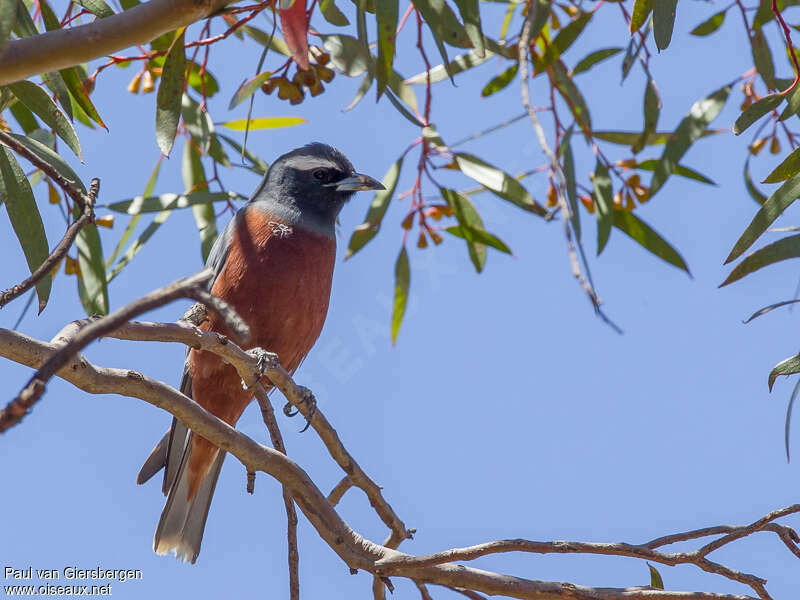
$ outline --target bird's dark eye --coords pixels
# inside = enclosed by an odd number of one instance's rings
[[[328,181],[329,177],[329,173],[326,170],[322,169],[318,169],[313,172],[313,174],[314,178],[320,181]]]

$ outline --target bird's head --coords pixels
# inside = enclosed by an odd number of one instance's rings
[[[280,156],[269,168],[260,187],[253,196],[253,201],[268,201],[272,210],[277,210],[291,222],[332,231],[338,214],[345,203],[358,190],[381,190],[385,187],[373,178],[356,172],[349,160],[335,148],[321,143],[311,143]]]

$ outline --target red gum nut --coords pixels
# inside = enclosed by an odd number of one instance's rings
[[[290,8],[279,10],[279,14],[281,23],[281,29],[287,46],[292,54],[293,59],[300,69],[305,70],[309,70],[308,47],[307,35],[308,29],[308,20],[306,10],[306,0],[295,0]]]

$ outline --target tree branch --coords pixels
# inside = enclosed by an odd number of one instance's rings
[[[0,53],[0,85],[4,85],[42,73],[63,69],[140,44],[149,42],[160,35],[191,24],[216,12],[227,4],[229,0],[150,0],[128,10],[84,25],[65,29],[55,30],[9,42],[4,52]]]
[[[136,397],[168,411],[196,432],[241,461],[248,471],[265,471],[285,486],[317,532],[351,569],[363,569],[387,582],[389,576],[405,577],[421,584],[434,584],[478,593],[527,599],[614,600],[632,599],[655,600],[752,600],[750,596],[696,592],[680,592],[639,587],[631,588],[594,588],[567,583],[534,581],[451,563],[429,564],[430,557],[414,557],[369,541],[351,529],[301,467],[276,450],[262,446],[209,413],[175,389],[135,371],[97,367],[76,354],[71,362],[59,371],[58,375],[93,394],[112,393]],[[204,348],[215,339],[220,355],[243,355],[255,363],[256,359],[217,334],[202,331],[189,324],[150,324],[129,323],[113,334],[128,339],[147,339],[168,338],[173,342],[185,337],[193,347]],[[9,330],[0,329],[0,356],[37,368],[60,351],[60,346],[39,341]],[[768,525],[772,519],[799,511],[800,507],[793,506],[774,512],[744,528],[748,535]],[[603,545],[574,542],[532,542],[524,540],[511,540],[515,545],[550,544],[555,548],[586,546],[588,550]],[[606,544],[607,548],[616,546],[639,549],[652,561],[654,551],[645,547],[625,544]],[[462,560],[470,558],[459,549],[443,553]],[[759,591],[759,598],[768,599],[767,591]],[[697,532],[687,532],[686,537],[695,538]],[[253,370],[250,376],[257,377],[259,373]],[[510,541],[490,542],[501,545]]]
[[[67,253],[81,229],[94,220],[94,205],[99,189],[99,179],[95,178],[91,183],[89,194],[82,206],[82,211],[79,217],[70,224],[61,240],[50,254],[30,276],[21,282],[0,293],[0,308],[1,308],[33,287],[44,277],[54,269]]]

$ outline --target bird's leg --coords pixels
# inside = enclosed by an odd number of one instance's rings
[[[298,386],[300,388],[302,396],[302,403],[308,405],[308,415],[306,418],[306,424],[300,432],[306,431],[310,425],[317,408],[317,401],[312,391],[306,387]],[[301,411],[297,410],[292,411],[292,404],[288,401],[283,408],[284,414],[289,417],[292,417],[296,415]]]

